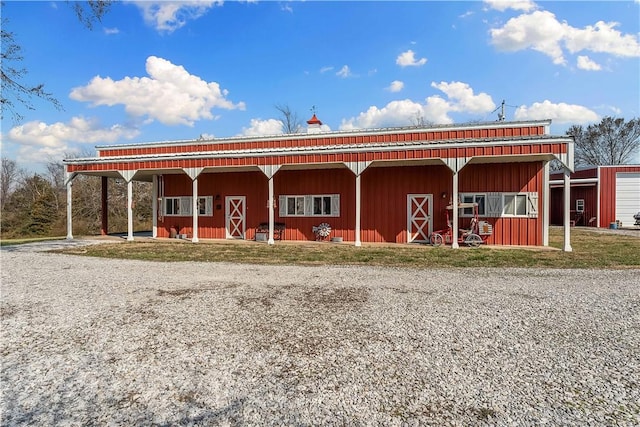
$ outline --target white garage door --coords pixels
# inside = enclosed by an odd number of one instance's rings
[[[633,215],[640,211],[640,173],[616,173],[616,220],[622,222],[623,226],[632,226],[634,222]]]

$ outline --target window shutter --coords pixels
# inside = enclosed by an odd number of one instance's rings
[[[283,195],[280,195],[278,200],[279,208],[279,217],[283,218],[287,216],[287,197]]]
[[[486,217],[500,217],[502,214],[502,193],[488,193],[487,196]]]
[[[304,216],[312,216],[313,214],[313,198],[311,195],[307,195],[305,196],[304,197]]]
[[[331,216],[336,217],[340,217],[340,194],[335,194],[331,196]]]
[[[180,216],[188,216],[192,215],[192,197],[181,197],[180,200]]]
[[[205,215],[208,216],[213,216],[213,196],[208,196],[207,195],[205,204],[206,206],[205,211]]]
[[[528,195],[528,204],[527,213],[530,218],[537,218],[538,216],[538,193],[536,192],[529,192]]]

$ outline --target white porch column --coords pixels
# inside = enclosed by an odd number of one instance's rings
[[[550,165],[549,161],[545,161],[543,165],[543,172],[542,195],[542,231],[543,235],[542,238],[543,242],[542,242],[545,247],[549,246],[549,234],[550,212]]]
[[[267,243],[271,245],[275,244],[274,234],[275,222],[275,210],[274,182],[273,179],[275,174],[279,169],[282,165],[265,165],[257,167],[264,173],[268,180],[268,198],[267,203],[269,228],[268,239]]]
[[[564,232],[563,247],[563,251],[568,252],[572,252],[572,248],[570,242],[570,172],[569,168],[564,168],[564,187],[563,191],[564,201]]]
[[[198,220],[199,214],[198,191],[198,177],[196,176],[192,182],[192,243],[199,243],[198,232]]]
[[[72,178],[68,178],[66,185],[67,199],[67,233],[66,240],[73,240],[72,223]]]
[[[152,237],[157,239],[158,208],[158,176],[154,174],[152,177]]]
[[[275,218],[274,205],[275,207],[274,198],[274,187],[273,176],[268,178],[268,203],[267,201],[268,209],[268,217],[269,227],[268,240],[267,244],[271,245],[275,244],[274,236]]]
[[[360,248],[361,244],[361,174],[357,174],[355,181],[355,246]]]
[[[355,223],[354,227],[355,239],[354,246],[359,247],[362,245],[361,238],[361,175],[371,163],[371,161],[365,161],[361,162],[344,162],[345,166],[355,174]]]
[[[127,210],[128,226],[128,230],[127,241],[134,241],[133,232],[133,194],[132,196],[133,190],[133,181],[129,180],[127,183]]]
[[[453,172],[452,207],[452,248],[455,249],[459,248],[458,237],[459,230],[458,219],[459,215],[458,208],[458,172]]]

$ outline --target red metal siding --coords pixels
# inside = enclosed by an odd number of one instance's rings
[[[407,194],[433,194],[433,205],[434,230],[445,221],[439,216],[448,202],[440,197],[441,193],[450,191],[452,179],[452,172],[446,166],[414,166],[410,167],[373,167],[365,170],[361,178],[361,241],[366,242],[386,242],[407,243]]]
[[[215,238],[222,239],[226,238],[225,223],[225,196],[246,196],[246,233],[245,238],[249,240],[255,238],[255,229],[260,223],[268,220],[267,200],[268,196],[268,182],[266,176],[260,172],[246,172],[242,173],[223,173],[201,174],[198,179],[198,196],[214,196],[213,217],[199,216],[198,221],[198,230],[199,238]],[[164,175],[164,196],[190,196],[192,192],[192,184],[190,178],[186,175]],[[158,224],[158,237],[168,237],[170,228],[174,226],[179,227],[181,233],[192,234],[193,226],[192,217],[165,217]]]
[[[608,228],[611,222],[615,222],[616,214],[615,210],[616,202],[616,174],[622,172],[627,173],[640,172],[640,166],[632,165],[634,166],[603,166],[599,168],[600,178],[600,217],[599,219],[600,227]]]
[[[281,170],[274,177],[274,188],[276,203],[280,195],[309,195],[340,194],[340,217],[279,217],[279,208],[276,208],[276,221],[285,223],[286,229],[284,236],[284,240],[315,240],[315,236],[312,230],[313,226],[326,222],[332,226],[332,237],[342,237],[346,241],[354,241],[355,215],[355,176],[349,169],[310,170]]]
[[[252,149],[270,149],[288,147],[305,147],[334,145],[403,142],[435,140],[453,140],[477,137],[509,137],[525,135],[544,135],[544,126],[513,126],[513,127],[489,129],[488,133],[485,129],[468,129],[409,132],[403,132],[352,136],[348,135],[328,137],[309,137],[296,139],[284,138],[268,140],[232,140],[227,142],[222,140],[211,143],[197,143],[193,141],[174,142],[161,146],[131,147],[125,148],[100,148],[99,157],[151,155],[170,154],[191,152],[220,151]]]
[[[542,181],[543,175],[542,162],[527,162],[529,163],[489,164],[468,165],[460,172],[459,183],[459,192],[538,192],[538,211],[542,213]],[[480,218],[489,222],[493,225],[493,235],[487,240],[487,244],[510,245],[542,245],[542,220],[540,215],[536,218]]]

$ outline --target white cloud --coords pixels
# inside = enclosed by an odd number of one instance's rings
[[[484,2],[489,8],[497,10],[502,12],[508,9],[519,10],[527,12],[532,10],[537,9],[537,5],[533,1],[527,0],[484,0]]]
[[[566,64],[563,48],[573,54],[583,51],[589,51],[609,54],[624,57],[640,57],[640,43],[635,35],[630,34],[624,35],[614,28],[619,24],[614,22],[607,23],[600,21],[593,26],[587,26],[583,29],[575,28],[564,22],[559,22],[553,13],[546,11],[536,11],[530,14],[524,14],[509,20],[503,27],[490,29],[491,42],[498,50],[512,52],[528,49],[532,49],[543,53],[551,58],[555,64]]]
[[[161,58],[150,56],[146,62],[146,70],[150,77],[127,77],[118,81],[98,76],[94,77],[87,86],[74,88],[69,97],[78,101],[91,102],[93,106],[105,105],[110,106],[123,104],[127,113],[135,117],[147,116],[153,120],[157,120],[167,125],[193,125],[195,121],[203,119],[215,119],[210,110],[214,108],[243,110],[245,106],[243,102],[235,104],[227,99],[228,90],[221,90],[219,83],[203,81],[200,77],[189,74],[184,68]]]
[[[119,29],[117,27],[111,28],[107,28],[106,26],[103,30],[106,35],[120,34],[118,33],[120,32]]]
[[[224,4],[222,0],[192,0],[190,1],[134,1],[135,5],[142,11],[144,19],[148,24],[153,26],[159,31],[172,32],[184,26],[190,20],[194,20],[202,16],[210,9],[216,6]]]
[[[401,91],[404,87],[404,83],[402,81],[394,80],[396,81],[392,81],[389,87],[387,87],[387,90],[394,93],[397,92]]]
[[[239,136],[254,136],[277,135],[283,133],[283,122],[279,120],[273,119],[268,119],[264,120],[260,119],[251,119],[250,125],[248,128],[244,128]]]
[[[352,73],[348,65],[344,65],[336,74],[338,76],[342,78],[346,78],[352,76]]]
[[[577,67],[580,69],[584,70],[597,71],[601,70],[601,66],[599,64],[592,60],[587,56],[578,56],[577,59]]]
[[[482,93],[476,95],[473,90],[468,84],[460,82],[443,82],[437,83],[433,82],[430,86],[443,92],[449,99],[445,99],[438,95],[429,96],[424,104],[407,99],[393,101],[381,108],[372,105],[367,111],[361,113],[356,117],[342,120],[340,129],[346,130],[392,126],[404,126],[416,124],[419,120],[439,124],[448,124],[454,122],[448,114],[454,112],[476,114],[485,114],[495,109],[495,105],[488,94]]]
[[[522,106],[515,110],[515,120],[532,120],[551,119],[556,123],[560,123],[579,124],[595,122],[601,118],[593,111],[583,106],[572,104],[561,103],[555,104],[548,100],[544,100],[546,101],[533,103],[530,107]]]
[[[427,58],[422,58],[418,60],[415,59],[415,53],[411,49],[402,53],[398,56],[396,60],[396,64],[402,67],[411,66],[421,66],[427,63]]]
[[[331,71],[335,68],[332,66],[325,66],[320,69],[320,73],[325,73],[329,71]]]
[[[66,154],[81,151],[78,146],[82,144],[114,143],[122,139],[132,139],[139,135],[139,130],[119,125],[108,127],[102,127],[96,119],[86,119],[82,117],[74,117],[67,123],[58,122],[50,125],[43,122],[33,121],[12,128],[6,135],[6,142],[3,137],[3,145],[8,142],[19,145],[19,156],[21,161],[28,162],[39,162],[47,158],[61,158]]]

